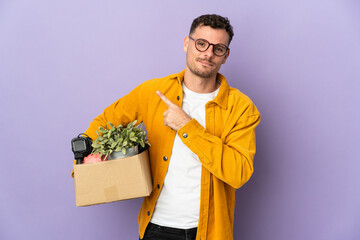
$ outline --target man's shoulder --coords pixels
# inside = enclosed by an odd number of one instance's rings
[[[175,73],[164,77],[162,77],[150,79],[142,83],[141,85],[148,87],[156,87],[161,86],[165,84],[165,85],[172,84],[178,79],[180,73]]]
[[[236,108],[246,109],[248,110],[250,115],[255,114],[259,114],[259,113],[255,105],[249,96],[248,96],[238,89],[233,87],[229,87],[229,99],[228,103],[234,105],[235,105]]]
[[[238,89],[234,87],[230,86],[227,80],[223,74],[218,73],[217,79],[222,82],[225,83],[223,89],[225,89],[224,93],[228,95],[228,104],[235,104],[239,103],[242,104],[246,104],[253,105],[253,103],[251,99],[241,91]]]
[[[233,87],[229,86],[229,97],[233,98],[233,99],[238,101],[247,102],[249,104],[253,104],[252,100],[248,96],[238,89]]]

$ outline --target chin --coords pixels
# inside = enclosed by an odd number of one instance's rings
[[[199,77],[204,78],[210,78],[217,74],[217,73],[216,69],[208,69],[211,67],[205,67],[201,65],[199,66],[189,66],[188,64],[188,68],[191,72],[193,74]]]
[[[215,74],[212,72],[198,72],[200,71],[194,73],[194,74],[200,77],[205,78],[210,78],[214,76]]]

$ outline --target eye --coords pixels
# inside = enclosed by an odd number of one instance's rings
[[[196,44],[197,46],[198,47],[202,49],[206,48],[208,44],[206,41],[202,40],[197,40]]]
[[[226,51],[226,47],[222,45],[215,45],[214,51],[219,55],[221,55],[225,53]]]
[[[220,52],[224,52],[224,48],[220,47],[217,47],[216,50],[217,51],[220,53]]]

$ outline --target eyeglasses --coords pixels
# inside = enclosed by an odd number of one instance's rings
[[[211,44],[213,47],[213,52],[215,55],[220,57],[225,55],[228,50],[230,50],[226,45],[222,44],[213,44],[204,39],[195,39],[189,36],[189,38],[195,42],[195,47],[198,51],[203,52],[207,50],[210,46]]]

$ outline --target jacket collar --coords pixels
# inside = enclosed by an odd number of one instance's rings
[[[220,81],[221,83],[219,91],[216,97],[215,98],[212,102],[213,102],[221,107],[221,108],[226,109],[227,109],[228,98],[229,94],[230,88],[227,82],[225,77],[222,74],[218,73],[217,76],[217,81]],[[175,80],[176,79],[180,85],[181,85],[184,78],[184,74],[185,70],[175,74],[170,75],[169,77]]]

